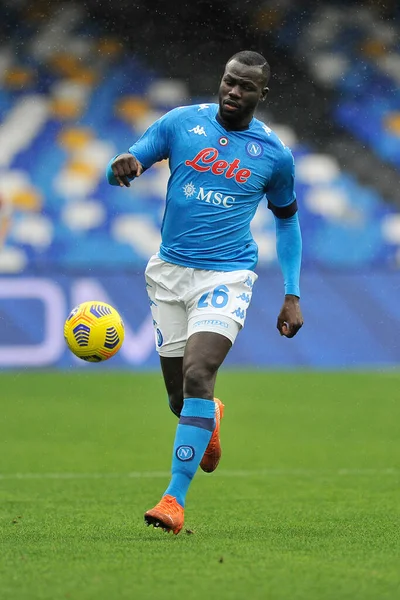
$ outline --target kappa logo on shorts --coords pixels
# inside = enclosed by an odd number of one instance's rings
[[[184,462],[192,460],[194,458],[195,454],[194,448],[192,446],[182,445],[177,448],[176,452],[176,456],[179,460]]]
[[[244,281],[244,285],[245,285],[251,289],[253,288],[254,282],[250,276],[247,276],[246,280]]]
[[[231,314],[235,314],[238,318],[243,320],[245,317],[246,312],[245,309],[241,309],[240,306],[233,311],[232,312]]]
[[[240,295],[236,296],[236,298],[242,300],[242,301],[247,303],[248,305],[250,302],[250,298],[251,300],[250,294],[242,293]]]

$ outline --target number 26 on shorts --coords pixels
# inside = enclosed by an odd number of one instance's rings
[[[228,302],[228,297],[229,289],[226,285],[222,285],[217,287],[212,291],[205,292],[200,298],[197,305],[198,309],[209,307],[210,303],[214,308],[222,308],[226,306]]]

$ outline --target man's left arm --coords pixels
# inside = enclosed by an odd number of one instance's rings
[[[302,249],[302,240],[297,208],[297,203],[294,191],[294,164],[293,157],[289,149],[286,147],[279,160],[267,191],[268,205],[274,215],[276,230],[276,244],[277,254],[284,281],[285,298],[277,320],[277,327],[281,335],[290,338],[294,336],[304,324],[299,301],[300,297],[300,276]]]
[[[301,263],[302,247],[302,241],[298,214],[297,212],[293,215],[286,218],[280,218],[275,216],[276,234],[276,246],[278,259],[282,272],[284,280],[285,299],[277,320],[277,327],[280,333],[286,337],[291,338],[299,331],[303,324],[303,319],[299,303],[300,295],[300,288],[299,284]]]

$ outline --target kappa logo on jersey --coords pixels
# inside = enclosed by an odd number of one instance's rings
[[[242,184],[246,182],[252,174],[251,170],[244,168],[240,169],[240,160],[236,158],[231,162],[229,163],[225,160],[217,160],[220,152],[215,148],[210,147],[202,150],[191,160],[186,160],[185,165],[191,167],[199,172],[205,172],[210,170],[215,175],[223,175],[228,179],[234,178],[236,182]]]
[[[187,131],[192,132],[199,135],[203,135],[207,137],[207,135],[205,131],[203,126],[196,125],[195,127],[190,130]]]

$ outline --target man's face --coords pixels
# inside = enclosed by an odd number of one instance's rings
[[[245,65],[235,60],[231,60],[227,65],[219,89],[219,114],[223,121],[232,126],[245,126],[249,123],[260,100],[264,99],[268,91],[263,73],[260,66],[251,66]]]

